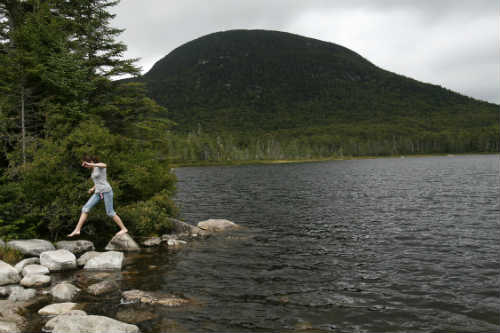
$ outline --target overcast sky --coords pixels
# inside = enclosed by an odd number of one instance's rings
[[[177,47],[194,39],[213,32],[235,29],[264,29],[285,31],[342,45],[358,53],[376,65],[390,71],[423,81],[439,85],[472,97],[500,104],[500,31],[499,24],[500,4],[499,0],[123,0],[112,11],[118,15],[113,22],[114,26],[127,29],[120,37],[128,46],[127,57],[140,58],[139,64],[145,73],[160,59]]]

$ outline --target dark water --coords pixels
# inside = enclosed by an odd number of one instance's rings
[[[175,253],[152,254],[128,266],[127,270],[136,271],[133,278],[125,278],[123,287],[178,293],[197,300],[197,305],[179,308],[154,308],[161,318],[139,326],[145,331],[246,332],[297,331],[320,332],[498,332],[500,328],[499,266],[500,242],[499,197],[499,156],[474,156],[338,161],[315,163],[224,167],[182,168],[175,170],[179,180],[176,200],[181,207],[183,220],[195,222],[209,218],[227,218],[247,228],[195,243]]]

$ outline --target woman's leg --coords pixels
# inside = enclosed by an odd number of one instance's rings
[[[108,191],[110,192],[103,193],[106,212],[108,216],[112,217],[113,221],[119,226],[120,230],[116,235],[120,235],[125,233],[129,231],[128,230],[124,225],[121,219],[116,213],[113,208],[113,191]]]
[[[68,237],[71,237],[79,235],[82,227],[88,216],[88,212],[99,202],[99,197],[97,194],[93,194],[89,199],[85,205],[83,206],[81,214],[78,222],[73,232],[68,235]]]

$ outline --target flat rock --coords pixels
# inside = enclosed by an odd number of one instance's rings
[[[64,313],[56,316],[48,321],[45,325],[43,329],[44,332],[51,332],[57,324],[59,322],[65,319],[64,318],[64,317],[85,316],[88,314],[84,311],[80,310],[71,310],[69,311]]]
[[[72,241],[60,241],[56,243],[55,244],[56,248],[59,249],[65,249],[71,252],[76,255],[78,255],[88,251],[92,251],[96,249],[95,248],[93,242],[86,240],[76,240]]]
[[[17,263],[14,267],[18,272],[19,273],[21,273],[24,267],[28,265],[35,264],[39,264],[40,262],[39,257],[31,257],[33,258],[28,258],[24,259]]]
[[[224,219],[207,219],[209,220],[202,221],[197,224],[197,226],[201,229],[211,232],[216,232],[239,228],[239,225],[238,225],[231,221]]]
[[[31,275],[27,275],[21,280],[20,284],[25,287],[41,287],[49,285],[51,280],[51,277],[47,275],[39,274],[29,274]]]
[[[3,285],[14,284],[19,282],[21,278],[16,269],[7,263],[3,261],[0,260],[0,286]]]
[[[59,249],[61,250],[47,251],[40,254],[40,261],[41,265],[45,266],[51,271],[58,271],[70,269],[73,269],[77,267],[76,262],[76,258],[74,254],[69,251],[64,249]]]
[[[35,289],[15,288],[17,289],[12,289],[8,299],[10,301],[17,302],[26,301],[32,299],[36,297],[36,291]]]
[[[123,299],[128,302],[138,302],[148,304],[155,304],[167,306],[172,307],[178,306],[186,304],[191,301],[174,295],[157,293],[143,291],[135,289],[133,290],[124,291],[122,294]]]
[[[22,253],[27,256],[38,256],[43,252],[48,251],[55,250],[54,245],[48,241],[40,239],[31,239],[27,240],[15,240],[7,242],[7,246],[18,250]]]
[[[48,305],[42,308],[38,311],[38,314],[48,316],[55,315],[59,315],[70,311],[75,309],[78,305],[77,303],[73,303],[70,302],[66,303],[56,303]]]
[[[92,295],[97,296],[113,292],[119,289],[120,287],[118,283],[114,280],[106,280],[91,285],[87,288],[87,292]]]
[[[50,293],[55,300],[61,302],[67,302],[73,300],[80,291],[80,289],[68,282],[63,282],[58,284],[51,288]]]
[[[126,234],[117,235],[112,238],[105,248],[105,250],[110,251],[140,251],[140,247],[139,246],[132,238],[128,233],[124,233]]]
[[[105,252],[87,261],[84,267],[85,270],[121,270],[123,263],[124,256],[122,252],[112,251],[108,251],[110,252]]]
[[[49,274],[50,272],[48,268],[44,266],[36,264],[29,264],[24,267],[22,271],[22,275],[25,276],[35,274]]]
[[[142,242],[142,246],[143,245],[147,247],[159,246],[161,244],[162,240],[160,237],[150,237]]]
[[[84,266],[87,262],[89,260],[103,253],[104,252],[89,251],[87,252],[86,252],[77,259],[77,265],[80,266]]]
[[[134,325],[125,323],[108,317],[92,315],[85,316],[63,316],[53,327],[52,333],[109,333],[113,332],[128,333],[138,333],[140,332],[138,327]]]

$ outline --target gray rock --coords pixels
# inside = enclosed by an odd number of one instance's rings
[[[76,255],[78,255],[87,251],[91,251],[95,250],[94,244],[90,241],[86,240],[77,240],[73,241],[60,241],[56,243],[55,244],[56,248],[59,249],[65,249],[71,252]]]
[[[168,247],[171,248],[178,248],[183,246],[187,244],[187,242],[182,240],[173,239],[169,239],[167,242]]]
[[[7,263],[4,262],[0,260],[0,285],[14,284],[19,282],[21,278],[18,273],[16,269]]]
[[[160,237],[151,237],[142,242],[143,245],[148,247],[159,246],[161,244],[162,240]]]
[[[167,294],[148,292],[140,290],[135,289],[133,290],[124,291],[122,294],[123,299],[128,302],[138,302],[148,304],[155,304],[167,306],[172,307],[184,305],[191,302],[190,300],[178,297],[178,296]]]
[[[105,250],[110,251],[140,251],[140,247],[139,246],[132,238],[128,233],[124,233],[126,234],[117,235],[113,237],[107,245],[106,244]]]
[[[40,260],[39,261],[39,257],[34,257],[30,258],[24,259],[17,263],[14,267],[18,272],[19,273],[21,273],[24,267],[28,265],[35,264],[39,264]]]
[[[139,329],[137,326],[121,322],[117,320],[102,316],[90,315],[85,316],[63,316],[53,327],[52,333],[109,333],[113,332],[128,333],[140,333]]]
[[[37,274],[31,274],[26,276],[21,280],[20,284],[25,287],[40,287],[49,285],[51,280],[51,277],[47,275]]]
[[[24,289],[23,287],[16,284],[11,284],[13,285],[8,285],[0,287],[0,296],[3,297],[8,297],[14,289],[20,289],[20,290]]]
[[[91,285],[87,288],[87,292],[92,295],[97,296],[109,293],[118,290],[120,286],[119,286],[117,282],[113,280],[106,280]]]
[[[76,262],[76,258],[74,254],[69,251],[64,249],[52,251],[47,251],[40,254],[40,261],[41,265],[45,266],[51,271],[58,271],[70,269],[73,269],[77,267]]]
[[[48,305],[42,308],[38,311],[38,314],[47,316],[58,315],[68,312],[75,309],[78,305],[77,303],[73,303],[67,302],[69,303],[57,303]]]
[[[50,272],[48,268],[44,266],[36,264],[29,264],[24,267],[22,271],[22,275],[25,276],[35,274],[49,274]]]
[[[50,293],[56,301],[61,302],[67,302],[73,300],[80,291],[80,289],[70,283],[66,282],[63,282],[58,284],[51,288]]]
[[[33,256],[37,256],[46,251],[56,250],[53,244],[45,240],[39,239],[32,239],[28,240],[20,240],[8,241],[7,246],[18,250],[25,255]]]
[[[80,316],[85,316],[88,314],[84,311],[80,310],[71,310],[67,312],[66,312],[55,317],[51,319],[47,322],[43,328],[44,333],[45,332],[51,332],[57,324],[59,322],[65,319],[63,318],[67,316],[69,317]]]
[[[89,251],[80,256],[77,261],[78,266],[84,266],[87,262],[90,259],[99,255],[103,253],[104,252]]]
[[[19,333],[23,332],[21,330],[15,322],[12,322],[0,320],[0,333]]]
[[[204,236],[208,234],[209,233],[205,231],[196,226],[186,223],[176,219],[170,218],[169,219],[169,220],[172,224],[174,232],[177,234],[184,234],[191,235],[195,234]]]
[[[201,229],[211,232],[216,232],[239,228],[239,225],[238,225],[231,221],[223,219],[211,219],[203,221],[202,221],[197,224],[197,226]]]
[[[36,291],[37,290],[33,289],[15,288],[17,289],[12,289],[8,299],[10,301],[17,302],[30,300],[36,296]]]
[[[123,263],[124,256],[122,252],[113,251],[109,251],[101,254],[87,261],[84,267],[85,270],[121,270]]]

